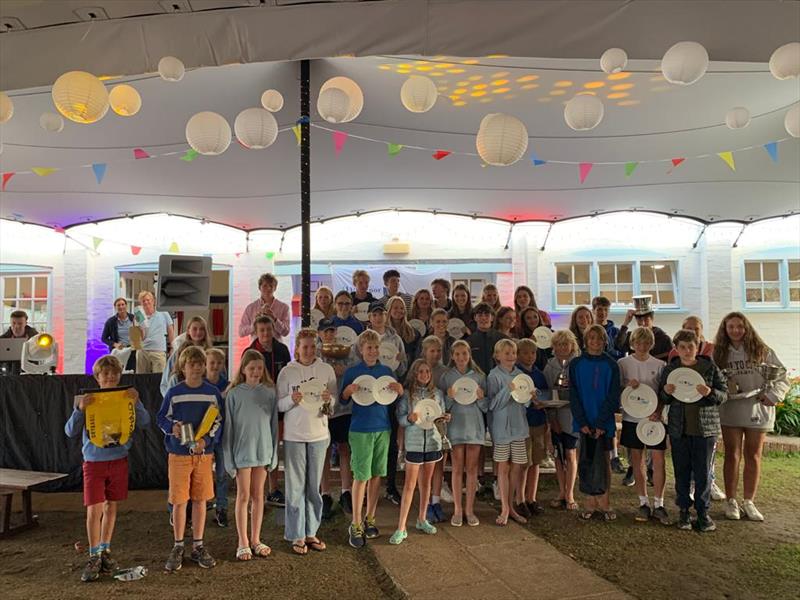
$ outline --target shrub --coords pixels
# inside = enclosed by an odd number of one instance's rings
[[[789,379],[790,387],[783,400],[776,405],[775,433],[783,435],[796,436],[800,436],[800,375]]]

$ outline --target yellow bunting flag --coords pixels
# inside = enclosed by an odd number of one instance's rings
[[[58,170],[59,169],[47,167],[31,167],[31,171],[37,175],[42,177],[47,176]]]
[[[172,253],[178,253],[180,252],[179,247],[177,243],[173,241],[170,246],[169,248],[169,252]]]
[[[729,166],[731,170],[736,171],[735,164],[733,154],[731,151],[719,152],[718,156]]]
[[[297,145],[300,145],[301,141],[301,124],[297,124],[292,127],[292,130],[295,136],[297,141]]]
[[[92,238],[93,242],[93,247],[95,251],[97,250],[100,245],[103,241],[103,239],[98,237],[94,237]]]

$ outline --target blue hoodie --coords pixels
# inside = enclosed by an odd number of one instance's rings
[[[607,354],[594,355],[584,352],[569,363],[570,405],[573,416],[573,431],[577,433],[584,425],[592,429],[604,429],[606,438],[613,438],[616,434],[616,425],[614,414],[619,408],[620,390],[620,374],[618,364]]]
[[[486,378],[484,374],[471,369],[462,375],[456,367],[451,367],[442,376],[439,381],[439,388],[445,397],[445,408],[452,415],[452,419],[447,426],[447,436],[453,446],[463,444],[477,444],[484,445],[486,428],[485,419],[489,404],[489,400],[486,394]],[[484,392],[484,397],[468,405],[460,405],[454,398],[447,396],[447,392],[461,377],[466,377],[474,380]]]
[[[512,397],[509,385],[514,378],[523,373],[515,366],[510,373],[498,365],[490,371],[487,381],[487,395],[489,399],[489,426],[493,443],[498,444],[504,444],[529,438],[529,432],[526,415],[526,407],[530,404],[530,400],[523,404],[516,402]]]
[[[158,414],[157,419],[158,426],[165,433],[165,446],[168,453],[179,455],[189,455],[189,447],[180,444],[180,439],[172,434],[172,430],[174,422],[192,423],[196,432],[209,407],[213,406],[222,409],[222,398],[217,388],[213,385],[204,381],[199,387],[193,388],[188,386],[186,381],[182,381],[168,390]],[[221,439],[222,431],[222,414],[220,413],[215,420],[210,430],[204,437],[205,443],[204,454],[212,453],[214,445]]]
[[[336,315],[331,318],[333,325],[337,328],[341,326],[347,326],[354,330],[357,335],[364,331],[365,327],[363,323],[356,318],[351,315],[344,320]]]
[[[387,431],[391,431],[391,425],[389,417],[389,412],[393,407],[376,403],[366,406],[362,406],[353,401],[350,431],[365,433]],[[377,363],[371,367],[361,362],[347,369],[342,380],[342,391],[361,375],[370,375],[376,379],[386,375],[394,377],[393,371],[384,365]],[[340,397],[341,404],[348,405],[353,399]]]
[[[619,328],[616,327],[613,321],[607,320],[604,327],[608,336],[608,343],[605,351],[613,358],[617,360],[625,356],[625,353],[616,349],[615,342],[619,332]]]
[[[526,409],[526,416],[529,427],[534,427],[544,425],[548,422],[545,409],[536,409],[532,402]],[[534,365],[531,371],[529,370],[519,363],[515,366],[524,373],[531,377],[538,392],[548,389],[547,381],[543,373]],[[540,399],[544,398],[543,394],[539,394]]]

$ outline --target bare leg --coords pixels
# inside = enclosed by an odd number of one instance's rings
[[[117,513],[117,502],[111,501],[106,501],[103,506],[100,540],[103,543],[110,544],[114,531]]]
[[[267,476],[267,469],[260,467],[252,468],[250,480],[250,496],[252,500],[251,521],[251,533],[250,540],[252,545],[254,546],[261,542],[260,536],[263,519],[264,509],[264,496],[265,480]]]
[[[99,545],[101,541],[102,518],[104,507],[104,503],[97,503],[87,507],[87,514],[86,523],[87,535],[90,549]]]
[[[435,496],[440,496],[444,477],[444,466],[447,454],[445,452],[442,459],[436,463],[433,471],[433,475],[431,483],[432,489],[432,494]]]
[[[474,510],[475,496],[478,484],[478,476],[480,469],[480,459],[482,446],[471,444],[465,446],[466,462],[466,504],[465,508],[467,516],[474,516]]]
[[[454,501],[454,517],[459,517],[463,515],[462,500],[462,484],[466,445],[461,444],[453,447],[451,455],[452,457],[452,469],[451,476],[452,490]]]
[[[566,498],[566,463],[557,457],[555,461],[556,469],[556,475],[559,487],[559,491],[558,500],[565,500]]]
[[[511,463],[509,477],[509,492],[508,496],[510,505],[510,515],[517,519],[522,518],[515,510],[512,502],[510,501],[514,498],[521,498],[523,491],[522,487],[523,479],[523,474],[526,468],[525,465]]]
[[[248,534],[248,505],[250,501],[251,483],[251,468],[245,468],[236,470],[236,477],[237,491],[235,503],[235,514],[238,543],[238,548],[246,548],[250,546]],[[252,510],[255,512],[255,505]]]
[[[507,519],[510,513],[509,474],[510,466],[508,461],[500,463],[495,463],[497,470],[498,483],[501,500],[501,510],[500,519]]]
[[[535,464],[527,469],[525,487],[525,502],[536,502],[537,497],[540,468],[538,464]]]
[[[192,500],[192,534],[193,540],[203,540],[206,518],[206,499],[201,500]]]
[[[647,484],[645,470],[645,463],[644,459],[645,451],[638,449],[630,449],[630,455],[631,465],[635,478],[635,482],[634,486],[638,496],[647,496]]]
[[[400,511],[397,529],[405,531],[407,527],[407,521],[413,499],[413,494],[416,484],[420,465],[412,464],[405,462],[405,479],[403,491],[401,499]]]
[[[420,498],[419,503],[419,510],[418,521],[424,521],[426,517],[426,508],[430,500],[431,480],[435,472],[435,465],[443,462],[443,460],[436,463],[424,463],[421,468],[421,472],[418,479],[419,493]]]
[[[565,488],[565,499],[568,504],[575,502],[574,497],[574,488],[577,476],[577,453],[576,449],[565,449],[566,459]]]
[[[356,480],[353,483],[353,502],[352,523],[359,526],[363,520],[363,507],[368,481]]]
[[[380,493],[381,476],[377,476],[370,479],[367,486],[367,517],[372,518],[375,516]]]
[[[651,455],[653,462],[653,473],[654,493],[655,497],[663,499],[666,481],[665,460],[665,452],[658,450],[651,451]]]
[[[742,428],[727,427],[723,426],[722,431],[724,447],[724,460],[723,469],[725,484],[725,490],[727,498],[735,498],[738,486],[739,474],[739,468],[742,452],[744,429]]]
[[[173,504],[173,523],[174,541],[180,541],[184,539],[185,532],[186,518],[187,503],[185,502],[181,504]]]
[[[749,429],[744,429],[744,468],[743,475],[744,499],[749,500],[753,500],[757,491],[760,478],[762,453],[765,436],[765,432]]]

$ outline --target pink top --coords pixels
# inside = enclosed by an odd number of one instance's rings
[[[290,307],[274,297],[270,306],[274,319],[274,336],[280,341],[282,337],[289,334],[290,328]],[[268,304],[260,297],[246,307],[242,316],[239,328],[239,337],[249,336],[251,340],[255,339],[255,334],[253,329],[255,320],[259,315],[264,305]]]

